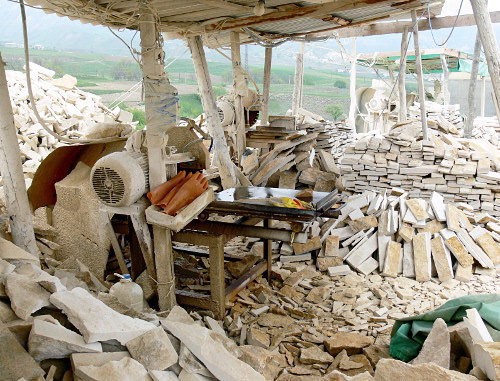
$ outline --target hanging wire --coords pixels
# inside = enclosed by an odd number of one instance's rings
[[[427,6],[427,16],[429,23],[431,34],[432,37],[435,44],[440,47],[445,46],[448,41],[451,37],[453,33],[460,15],[463,3],[463,0],[461,0],[458,12],[451,30],[448,36],[444,41],[443,43],[439,44],[436,40],[434,35],[434,31],[432,27],[432,23],[430,15],[430,7],[428,2]]]
[[[138,52],[134,49],[133,49],[131,45],[130,45],[121,37],[109,27],[108,26],[108,30],[116,37],[126,46],[130,53],[132,57],[136,62],[136,63],[140,65],[140,60],[136,57],[138,56]]]

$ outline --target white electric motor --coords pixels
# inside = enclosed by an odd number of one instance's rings
[[[235,116],[235,112],[234,107],[232,103],[226,100],[222,100],[217,101],[217,105],[219,117],[222,127],[225,127],[232,124],[234,122]]]
[[[149,187],[148,180],[148,162],[147,155],[141,153],[124,151],[110,154],[99,159],[94,165],[91,172],[91,179],[92,187],[96,195],[103,204],[110,206],[128,206],[137,201],[140,197],[146,193]]]

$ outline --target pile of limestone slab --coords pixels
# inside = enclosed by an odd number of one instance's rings
[[[47,379],[82,380],[202,380],[209,379],[232,380],[265,380],[253,367],[256,356],[251,346],[238,348],[216,321],[207,317],[203,323],[200,315],[193,315],[200,319],[197,323],[182,307],[175,307],[167,313],[157,313],[147,307],[145,312],[136,311],[122,304],[112,295],[106,292],[108,288],[84,269],[75,273],[67,271],[52,271],[54,275],[41,269],[38,259],[4,239],[0,239],[0,337],[0,380],[43,380],[47,372]]]
[[[328,150],[315,149],[320,132],[308,133],[302,132],[295,138],[275,144],[273,149],[262,155],[257,151],[243,157],[242,161],[243,173],[247,175],[253,185],[258,186],[278,187],[286,189],[307,188],[312,188],[316,191],[331,192],[335,187],[335,182],[340,173],[334,157]]]
[[[265,375],[267,379],[290,380],[362,380],[399,381],[404,379],[433,381],[450,380],[476,380],[469,373],[486,380],[478,369],[467,327],[462,323],[450,328],[448,340],[452,339],[452,348],[446,344],[446,333],[440,335],[440,346],[435,345],[434,334],[413,364],[406,364],[391,358],[389,351],[390,333],[395,320],[432,310],[452,298],[478,293],[495,293],[499,285],[499,279],[477,274],[470,282],[462,283],[452,280],[441,285],[435,280],[420,282],[402,277],[385,279],[378,275],[351,274],[344,276],[331,276],[327,273],[318,271],[314,266],[301,263],[290,263],[273,267],[273,278],[270,284],[261,280],[240,292],[224,322],[228,335],[241,345],[248,344],[262,348],[262,354],[270,353],[275,355],[268,359]],[[491,356],[498,360],[498,343],[489,343],[493,348]],[[489,340],[476,339],[473,343],[481,343]],[[428,358],[434,351],[435,359]],[[487,368],[492,370],[491,359]],[[463,348],[462,338],[467,345]]]
[[[460,112],[460,104],[448,105],[444,105],[436,102],[426,101],[425,103],[426,113],[428,120],[436,122],[440,124],[446,124],[446,128],[450,130],[448,132],[461,136],[463,135],[464,119]],[[416,103],[408,108],[408,116],[412,119],[420,119],[421,114],[420,105],[417,101]]]
[[[60,78],[54,78],[56,72],[30,62],[33,93],[38,112],[49,128],[62,136],[75,139],[83,137],[92,138],[115,136],[124,136],[132,130],[132,113],[118,108],[110,110],[103,104],[100,97],[77,88],[77,79],[67,74]],[[52,136],[43,129],[31,107],[27,87],[26,74],[22,72],[7,70],[6,74],[14,117],[23,164],[23,169],[27,178],[32,177],[40,162],[53,150],[62,144],[58,139]]]
[[[433,191],[430,201],[409,197],[408,193],[400,188],[394,188],[381,194],[370,191],[349,198],[338,219],[322,228],[324,232],[303,245],[321,250],[316,262],[319,270],[328,270],[331,275],[346,275],[353,269],[365,275],[377,272],[389,277],[403,276],[414,278],[418,281],[428,281],[435,275],[442,282],[454,279],[465,282],[470,280],[474,272],[496,275],[496,269],[500,264],[500,220],[486,213],[476,213],[466,204],[446,203],[439,193]],[[300,244],[295,244],[295,249],[301,250]]]
[[[486,139],[493,145],[498,147],[500,143],[500,123],[497,117],[478,117],[474,119],[472,132],[471,133],[472,138]]]
[[[395,293],[421,289],[429,308],[439,304],[449,296],[437,291],[431,281],[415,287],[400,280],[385,284],[379,276],[362,277],[355,275],[320,280],[321,275],[310,267],[293,265],[295,272],[282,267],[273,269],[273,277],[281,276],[286,283],[278,293],[273,293],[262,278],[248,292],[240,294],[224,324],[229,326],[226,332],[223,325],[201,312],[188,313],[179,306],[161,314],[146,307],[142,313],[126,307],[106,291],[106,286],[82,268],[71,277],[70,272],[54,271],[54,275],[41,269],[37,259],[5,240],[0,239],[0,338],[0,380],[86,380],[99,381],[122,380],[225,380],[299,380],[310,374],[309,380],[399,380],[401,375],[427,376],[426,380],[477,380],[474,376],[458,373],[454,362],[447,367],[430,363],[409,365],[388,357],[388,333],[396,311],[408,310],[418,297],[399,299]],[[245,339],[241,340],[242,322],[243,318],[246,325],[257,324],[275,332],[271,347],[263,348],[257,329],[250,328]],[[497,287],[485,278],[471,284],[465,293]],[[376,307],[379,315],[366,324],[356,322],[372,314]],[[300,307],[290,299],[300,300],[292,291],[302,294],[303,300]],[[487,365],[492,354],[488,352],[484,360]],[[449,292],[458,293],[459,286]],[[257,296],[253,301],[249,293]],[[245,308],[254,309],[247,314]],[[264,303],[264,309],[256,303]]]
[[[384,135],[371,134],[360,137],[355,144],[348,147],[341,161],[342,178],[346,189],[360,193],[375,188],[381,190],[399,187],[408,192],[410,198],[421,198],[429,200],[434,191],[441,193],[447,202],[466,202],[475,210],[484,211],[496,216],[500,215],[500,153],[497,147],[482,139],[464,139],[452,134],[446,121],[442,119],[439,123],[428,121],[428,140],[422,140],[421,122],[415,121],[395,125],[393,129]]]

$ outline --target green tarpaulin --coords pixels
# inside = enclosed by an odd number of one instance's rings
[[[434,310],[424,314],[412,317],[401,319],[396,321],[391,334],[390,351],[391,356],[402,361],[408,362],[417,356],[434,322],[437,318],[441,318],[450,326],[462,321],[467,309],[476,308],[486,324],[489,331],[495,341],[500,341],[500,294],[480,294],[478,295],[470,295],[448,301],[440,307]]]

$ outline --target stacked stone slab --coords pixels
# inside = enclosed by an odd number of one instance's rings
[[[318,269],[322,271],[327,270],[331,276],[338,275],[340,269],[345,276],[346,265],[357,271],[366,275],[377,271],[388,277],[404,276],[414,278],[418,281],[430,281],[433,276],[444,282],[453,279],[464,281],[470,280],[474,270],[495,273],[495,269],[500,263],[500,238],[498,220],[487,214],[474,214],[467,205],[446,203],[439,193],[433,192],[430,202],[417,198],[412,198],[399,187],[381,194],[370,191],[351,197],[342,210],[340,218],[333,224],[324,240],[324,246],[317,260]]]
[[[498,147],[500,143],[500,123],[497,117],[478,117],[474,119],[473,131],[472,129],[471,137],[477,139],[486,139],[492,144]]]
[[[463,135],[464,121],[463,123],[464,117],[460,113],[460,104],[450,105],[444,105],[434,102],[428,101],[425,103],[428,121],[432,121],[439,122],[444,120],[448,123],[448,127],[453,131],[448,131],[462,136]],[[415,105],[409,107],[409,116],[413,119],[420,119],[420,104],[416,102]]]
[[[110,136],[119,135],[131,131],[132,114],[124,110],[117,108],[111,111],[103,104],[99,96],[81,90],[76,87],[77,79],[69,75],[65,75],[61,78],[54,79],[55,72],[35,64],[31,63],[32,88],[38,112],[49,128],[61,135],[70,138],[79,138],[83,136],[92,136],[97,126],[107,127],[109,132],[112,125],[115,131]],[[15,123],[18,133],[18,139],[21,151],[24,171],[27,178],[32,177],[40,162],[54,149],[61,145],[59,141],[44,130],[38,121],[30,105],[25,72],[7,70],[6,74]]]
[[[500,174],[498,170],[500,166],[498,149],[485,140],[470,140],[457,137],[445,132],[451,130],[445,121],[429,122],[429,140],[423,140],[420,122],[415,121],[397,125],[386,135],[366,135],[359,138],[356,143],[348,147],[341,161],[342,178],[346,189],[357,192],[374,189],[390,189],[397,186],[408,192],[410,198],[418,198],[429,199],[434,191],[441,193],[447,202],[466,202],[474,209],[487,212],[496,216],[500,216]]]
[[[341,158],[344,153],[346,148],[353,142],[355,141],[354,131],[343,122],[326,122],[304,126],[308,133],[318,133],[316,148],[316,150],[324,150],[330,152],[337,162]]]

